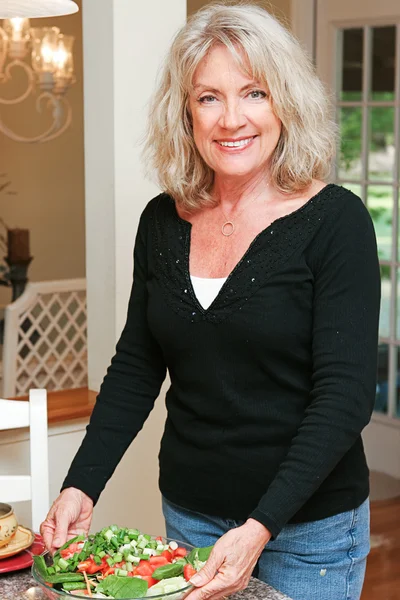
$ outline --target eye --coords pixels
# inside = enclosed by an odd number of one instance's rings
[[[214,103],[215,100],[216,102],[216,97],[211,95],[207,95],[207,96],[200,97],[198,101],[201,103],[206,104],[210,103]]]
[[[253,90],[249,92],[248,96],[253,99],[257,99],[266,98],[267,96],[266,92],[265,92],[261,90]]]

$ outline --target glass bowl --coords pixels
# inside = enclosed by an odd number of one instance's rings
[[[71,600],[75,598],[88,599],[88,595],[83,595],[84,589],[80,595],[76,592],[72,594],[64,591],[55,589],[41,577],[34,564],[33,564],[31,569],[32,575],[37,585],[38,585],[49,600],[56,600],[69,598]],[[151,588],[149,588],[150,594],[148,593],[144,598],[154,600],[159,600],[163,599],[168,600],[182,600],[193,590],[193,585],[188,582],[186,586],[178,590],[161,594],[151,594]],[[168,544],[173,541],[176,541],[180,547],[187,549],[188,553],[194,548],[192,545],[168,538],[162,538],[164,544]],[[52,563],[52,555],[48,552],[44,552],[43,557],[49,567]],[[127,598],[123,600],[143,600],[143,596],[142,598]],[[94,590],[93,592],[93,598],[96,598]],[[106,600],[106,597],[102,596],[103,600]]]

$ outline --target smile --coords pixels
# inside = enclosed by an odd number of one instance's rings
[[[238,148],[246,146],[250,143],[252,142],[255,137],[256,136],[253,136],[248,138],[239,140],[237,141],[217,141],[218,144],[223,147],[229,147]]]

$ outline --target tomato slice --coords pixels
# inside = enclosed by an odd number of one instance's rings
[[[73,556],[76,552],[80,552],[80,551],[84,544],[82,542],[80,543],[72,543],[66,548],[62,550],[60,550],[60,554],[62,558],[67,559]]]
[[[164,556],[167,559],[168,563],[172,562],[173,557],[173,553],[172,552],[168,550],[164,550],[161,554],[160,556]]]
[[[77,569],[79,572],[87,571],[90,566],[91,566],[93,562],[91,559],[88,559],[78,564]]]
[[[157,567],[165,565],[169,563],[170,562],[167,557],[161,555],[151,556],[148,561],[151,566]]]
[[[150,576],[142,576],[141,578],[147,582],[149,588],[155,584],[159,582],[158,581]]]
[[[139,575],[143,577],[150,576],[151,576],[153,572],[156,568],[149,564],[149,561],[145,560],[141,560],[138,565],[134,570],[134,575]]]
[[[191,578],[191,577],[195,575],[197,571],[196,570],[191,564],[187,564],[184,566],[184,570],[183,573],[184,577],[188,582]]]
[[[187,551],[186,549],[182,547],[179,547],[174,550],[174,558],[179,557],[185,557],[187,553]]]
[[[104,570],[104,563],[97,565],[93,559],[91,558],[90,558],[78,564],[77,569],[80,573],[84,571],[89,574],[93,574],[100,571]]]

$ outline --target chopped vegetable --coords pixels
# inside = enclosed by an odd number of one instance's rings
[[[161,537],[154,538],[135,529],[120,528],[116,525],[111,525],[88,537],[78,536],[70,540],[53,555],[53,564],[47,567],[43,556],[34,556],[34,568],[41,579],[56,590],[61,590],[73,596],[113,599],[141,598],[145,596],[166,595],[188,587],[188,581],[205,563],[213,547],[201,548],[193,548],[189,554],[187,549],[173,541],[166,541]],[[174,600],[179,600],[179,596],[173,595]]]

